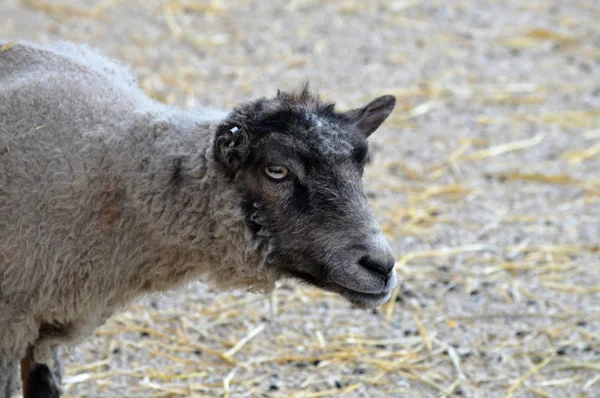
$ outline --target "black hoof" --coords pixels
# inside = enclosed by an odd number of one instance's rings
[[[59,398],[60,394],[58,386],[54,376],[50,369],[44,364],[36,364],[30,373],[27,383],[28,383],[27,389],[29,393],[28,398]]]

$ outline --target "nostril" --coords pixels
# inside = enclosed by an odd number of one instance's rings
[[[391,258],[379,258],[368,256],[364,256],[359,260],[359,264],[365,268],[367,268],[382,274],[387,275],[391,273],[394,268],[395,263],[395,259]]]

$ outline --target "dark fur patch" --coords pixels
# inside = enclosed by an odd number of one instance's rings
[[[43,322],[45,323],[40,324],[38,342],[46,338],[58,338],[68,336],[70,331],[73,327],[72,323],[60,324],[52,324]]]
[[[367,160],[368,150],[368,146],[366,145],[359,145],[354,148],[352,152],[352,157],[355,162],[361,165],[365,164]]]
[[[99,200],[99,217],[102,222],[102,227],[105,232],[109,233],[113,233],[117,225],[119,217],[121,216],[122,207],[122,203],[125,197],[125,190],[119,185],[119,181],[111,181],[105,183],[104,190],[101,192]]]
[[[306,187],[304,187],[298,180],[294,180],[294,189],[293,194],[291,200],[294,207],[298,212],[303,213],[307,212],[310,208],[309,193]]]
[[[149,163],[149,157],[143,157],[140,162],[138,166],[138,171],[140,172],[144,172],[147,170]]]
[[[170,182],[173,188],[179,189],[183,183],[184,179],[183,170],[183,157],[178,157],[173,160],[173,165],[171,177],[171,181]]]
[[[244,200],[242,207],[245,215],[246,221],[250,229],[254,236],[255,236],[261,231],[262,227],[256,220],[255,215],[257,211],[254,205],[255,199],[249,196]]]
[[[258,132],[266,133],[275,131],[280,132],[289,132],[295,129],[301,128],[302,129],[309,129],[313,123],[302,113],[293,109],[285,109],[285,108],[264,116],[258,119],[252,127]]]
[[[23,398],[58,398],[60,395],[59,389],[56,383],[53,375],[48,366],[41,364],[36,364],[29,374],[26,387],[27,395]]]

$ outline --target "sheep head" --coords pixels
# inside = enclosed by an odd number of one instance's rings
[[[361,108],[345,112],[336,112],[334,105],[322,102],[305,88],[301,93],[279,93],[273,98],[265,98],[237,107],[217,129],[214,144],[215,157],[223,172],[238,189],[243,199],[242,204],[247,223],[255,238],[269,247],[268,267],[280,278],[293,278],[342,295],[354,304],[363,307],[373,307],[387,302],[397,282],[394,256],[376,221],[363,190],[362,181],[363,171],[368,158],[368,138],[384,121],[395,107],[395,98],[391,96],[380,97]]]

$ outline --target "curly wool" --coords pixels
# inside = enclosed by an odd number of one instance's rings
[[[0,370],[23,357],[28,344],[36,340],[40,323],[68,325],[68,342],[89,334],[115,311],[140,294],[168,289],[199,278],[221,288],[272,289],[275,279],[262,264],[268,252],[251,239],[240,205],[241,199],[233,184],[221,173],[212,153],[214,130],[229,112],[209,109],[186,112],[155,102],[139,89],[129,71],[84,46],[62,43],[44,47],[28,43],[18,43],[0,54]]]

